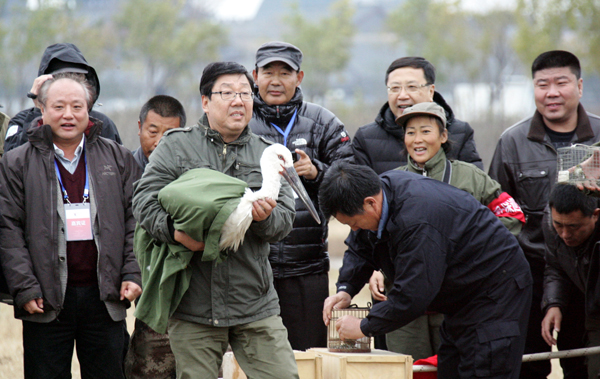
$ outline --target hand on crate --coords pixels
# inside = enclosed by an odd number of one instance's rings
[[[341,291],[334,295],[327,298],[324,303],[323,314],[323,320],[326,326],[328,326],[331,319],[331,313],[332,309],[341,309],[346,308],[350,305],[351,301],[351,296],[347,292]]]
[[[360,328],[361,319],[354,317],[355,316],[346,315],[337,320],[336,325],[336,329],[338,333],[341,340],[343,341],[347,339],[356,340],[365,337]]]

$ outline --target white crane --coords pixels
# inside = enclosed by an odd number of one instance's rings
[[[255,192],[247,187],[239,204],[226,220],[221,230],[221,236],[219,246],[221,250],[229,249],[236,251],[244,240],[244,236],[252,221],[252,203],[257,200],[266,198],[277,199],[281,185],[281,175],[285,178],[304,203],[315,220],[320,224],[321,221],[313,204],[300,181],[300,179],[293,166],[293,161],[291,153],[286,147],[280,144],[274,144],[265,149],[261,157],[260,164],[263,179],[261,189]]]

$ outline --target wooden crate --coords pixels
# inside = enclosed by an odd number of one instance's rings
[[[304,351],[294,351],[294,353],[298,369],[299,377],[301,379],[323,379],[322,374],[322,363],[321,365],[322,358],[312,351],[302,352]],[[232,352],[228,352],[224,355],[223,364],[223,379],[247,379],[247,377],[238,364]]]
[[[406,379],[413,379],[412,368],[413,360],[411,356],[399,354],[383,350],[374,349],[369,353],[338,353],[330,352],[325,348],[316,348],[308,350],[322,357],[322,379],[378,379],[383,378]]]

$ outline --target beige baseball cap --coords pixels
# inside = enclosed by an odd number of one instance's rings
[[[434,102],[422,102],[405,109],[404,110],[401,116],[396,119],[396,124],[404,128],[409,119],[415,116],[426,115],[433,116],[439,118],[442,122],[445,129],[446,125],[446,112],[441,106]]]

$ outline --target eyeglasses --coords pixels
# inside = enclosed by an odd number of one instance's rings
[[[211,92],[211,94],[220,94],[222,100],[226,101],[230,101],[234,100],[237,95],[240,95],[241,100],[247,102],[252,100],[254,96],[254,92],[241,92],[239,93],[231,91],[221,91],[217,92]]]
[[[401,85],[391,87],[387,87],[388,93],[397,94],[398,94],[402,91],[403,87],[407,93],[414,93],[418,92],[421,88],[426,87],[431,85],[429,82],[425,84],[418,85],[414,84],[410,84],[406,86],[399,86]]]

